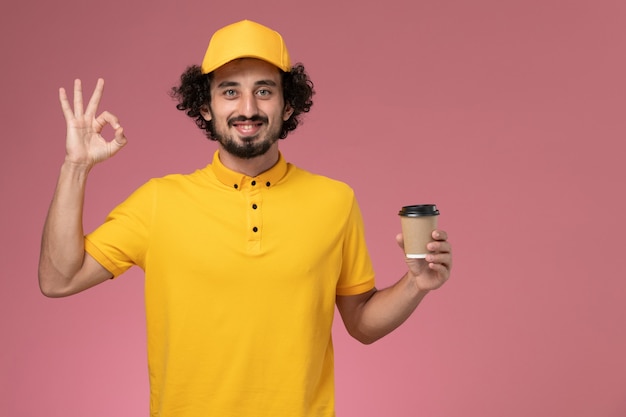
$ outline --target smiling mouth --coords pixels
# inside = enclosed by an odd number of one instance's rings
[[[248,117],[240,116],[234,117],[227,121],[230,126],[238,126],[251,129],[259,126],[263,124],[267,124],[269,121],[267,118],[260,115],[253,115],[252,117]]]
[[[236,128],[239,131],[243,133],[251,133],[257,130],[262,126],[262,122],[258,122],[254,123],[233,123],[232,126]]]
[[[262,128],[264,124],[268,123],[267,119],[259,115],[256,115],[249,118],[240,116],[229,120],[229,125],[233,128],[239,133],[240,137],[245,138],[254,139],[258,135]]]

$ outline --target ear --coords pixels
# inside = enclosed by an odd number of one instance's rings
[[[294,110],[290,104],[286,104],[283,113],[283,121],[287,121],[291,116],[294,112]]]
[[[202,116],[207,122],[212,120],[212,116],[208,106],[202,106],[200,112]]]

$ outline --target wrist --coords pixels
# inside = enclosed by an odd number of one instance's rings
[[[70,160],[66,158],[61,167],[59,180],[63,181],[68,180],[74,183],[86,183],[88,175],[92,167],[92,164],[80,163]]]
[[[87,174],[90,171],[94,164],[92,163],[75,161],[66,156],[62,166],[62,170],[75,173],[83,173]]]
[[[411,292],[412,296],[421,300],[424,297],[432,290],[428,288],[423,288],[420,285],[419,279],[417,275],[413,273],[409,270],[404,277],[407,288]]]

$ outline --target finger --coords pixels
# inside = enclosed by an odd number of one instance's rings
[[[104,87],[104,80],[101,78],[99,78],[93,93],[88,103],[85,113],[87,115],[94,115],[96,112],[102,96]]]
[[[429,242],[427,245],[427,249],[432,252],[436,252],[447,253],[451,252],[451,246],[449,242],[445,241],[435,241],[433,242]]]
[[[74,82],[74,115],[77,117],[82,117],[83,113],[83,106],[82,87],[81,80],[77,78]]]
[[[427,254],[425,258],[426,262],[444,265],[450,265],[452,260],[451,255],[448,253],[436,253],[434,254]]]
[[[437,241],[444,241],[448,239],[448,237],[447,232],[437,229],[432,232],[432,238]]]
[[[449,277],[449,269],[447,265],[443,264],[433,263],[429,263],[428,265],[429,269],[430,269],[438,273],[442,276],[443,276],[446,281]]]
[[[120,128],[119,119],[114,115],[107,111],[102,112],[95,120],[95,124],[94,129],[96,132],[100,133],[104,127],[108,124],[114,129],[116,130]]]
[[[61,105],[61,106],[65,119],[68,120],[72,119],[74,116],[73,112],[68,99],[67,94],[64,88],[60,88],[59,91],[59,98]]]
[[[126,145],[127,141],[122,127],[118,127],[115,131],[115,135],[113,139],[109,144],[109,157],[114,155]]]

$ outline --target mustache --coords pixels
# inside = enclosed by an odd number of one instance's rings
[[[251,117],[239,116],[238,116],[228,119],[228,124],[231,128],[232,127],[234,123],[241,122],[261,122],[266,124],[269,122],[268,118],[260,115],[255,115]]]

